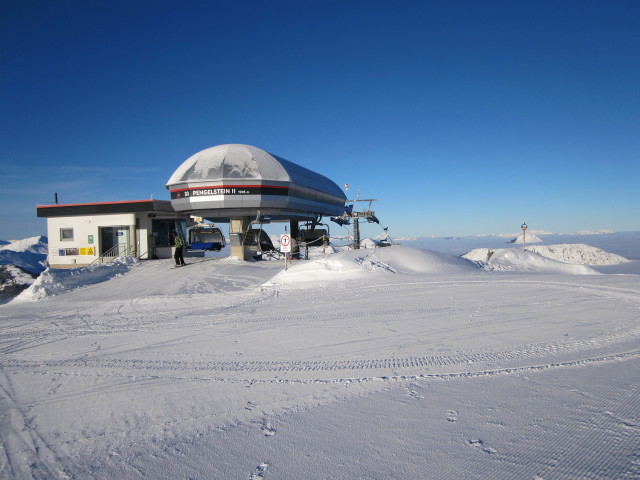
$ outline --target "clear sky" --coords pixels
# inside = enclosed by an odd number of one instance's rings
[[[333,1],[28,1],[0,1],[0,165],[0,240],[46,234],[45,220],[36,218],[36,205],[51,202],[56,191],[61,203],[170,198],[164,185],[180,162],[204,148],[225,143],[251,144],[328,176],[339,185],[350,184],[349,196],[376,197],[375,213],[393,236],[462,235],[517,232],[523,220],[533,229],[560,232],[607,229],[617,231],[640,230],[640,1]]]

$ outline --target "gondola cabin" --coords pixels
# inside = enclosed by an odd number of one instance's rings
[[[226,246],[226,240],[220,228],[210,225],[197,225],[189,228],[188,231],[188,238],[186,250],[191,252],[202,251],[219,251]]]

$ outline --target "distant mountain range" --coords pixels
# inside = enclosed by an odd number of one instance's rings
[[[0,303],[6,303],[31,285],[37,276],[47,268],[48,239],[45,235],[14,241],[6,241],[0,240]]]

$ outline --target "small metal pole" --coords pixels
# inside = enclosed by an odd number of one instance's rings
[[[358,217],[354,217],[354,249],[359,249],[360,247],[360,239],[359,222]]]

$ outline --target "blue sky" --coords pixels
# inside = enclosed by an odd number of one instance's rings
[[[607,229],[617,231],[639,230],[640,120],[640,1],[477,1],[290,1],[88,2],[59,0],[0,3],[1,66],[0,135],[0,239],[19,238],[45,233],[45,221],[36,218],[35,205],[51,202],[56,191],[62,204],[151,198],[170,199],[164,185],[180,162],[203,148],[226,143],[248,143],[324,174],[340,185],[350,184],[349,196],[376,197],[375,212],[393,236],[462,235],[516,232],[524,219],[530,228],[556,232]]]

